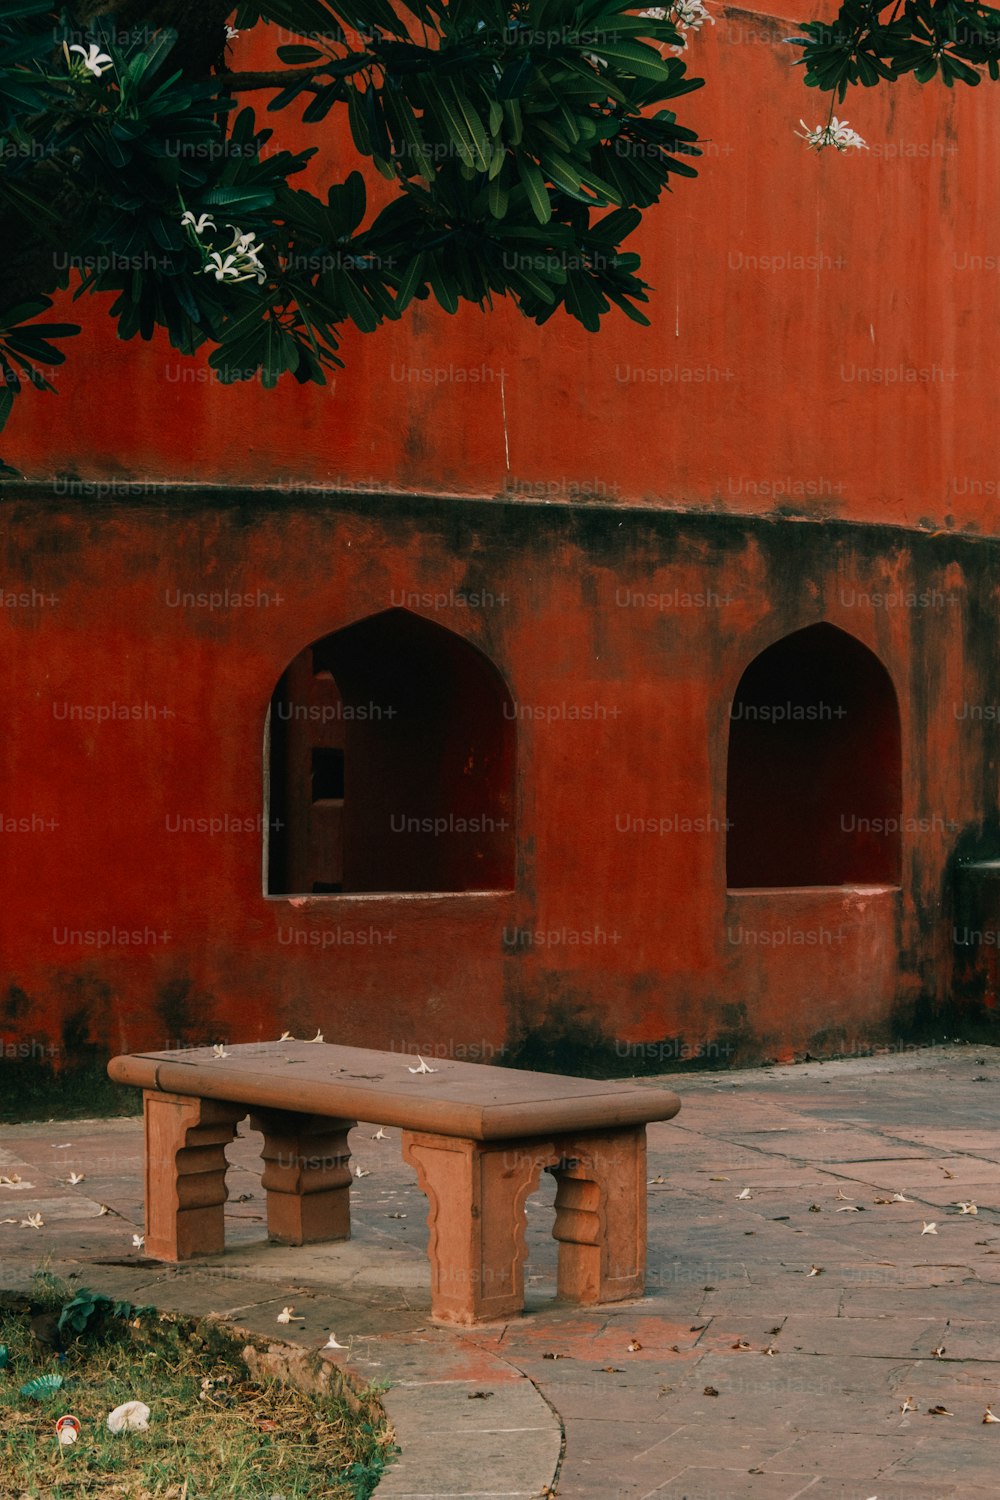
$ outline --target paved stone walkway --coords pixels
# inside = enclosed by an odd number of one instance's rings
[[[131,1237],[142,1229],[140,1121],[122,1120],[0,1127],[0,1176],[20,1175],[30,1188],[1,1187],[0,1260],[0,1284],[19,1288],[42,1263],[89,1285],[180,1311],[225,1313],[242,1327],[318,1349],[332,1330],[348,1350],[331,1355],[363,1378],[390,1380],[386,1401],[403,1453],[378,1489],[378,1500],[495,1500],[552,1493],[569,1500],[996,1500],[1000,1493],[1000,1424],[983,1424],[988,1405],[1000,1414],[1000,1141],[997,1126],[1000,1049],[950,1046],[841,1062],[667,1079],[684,1100],[676,1121],[649,1126],[650,1250],[647,1294],[641,1301],[587,1312],[556,1305],[551,1179],[528,1203],[529,1311],[524,1319],[465,1332],[430,1326],[424,1201],[399,1154],[398,1131],[376,1142],[372,1125],[352,1132],[353,1157],[367,1173],[354,1187],[355,1238],[346,1244],[290,1250],[265,1243],[256,1138],[248,1131],[231,1149],[226,1255],[176,1269],[144,1260]],[[279,1328],[275,1316],[289,1302],[307,1321]],[[44,1228],[21,1226],[28,1214],[41,1212]]]

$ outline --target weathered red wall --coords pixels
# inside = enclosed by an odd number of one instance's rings
[[[794,49],[782,45],[801,0],[779,0],[764,14],[728,7],[691,42],[688,64],[709,86],[679,103],[680,117],[708,138],[698,181],[680,182],[633,239],[654,292],[650,330],[612,314],[594,337],[560,314],[540,330],[506,306],[488,317],[469,307],[452,319],[428,303],[372,337],[346,333],[346,366],[329,389],[223,389],[206,380],[208,367],[179,360],[163,341],[120,347],[110,324],[94,315],[56,383],[61,395],[26,397],[4,440],[7,453],[33,477],[129,478],[358,487],[492,496],[503,491],[760,513],[790,508],[800,513],[995,530],[995,329],[1000,321],[1000,265],[993,207],[999,150],[993,89],[920,87],[909,79],[890,89],[856,90],[839,110],[870,144],[870,152],[815,155],[796,135],[801,117],[816,125],[829,102],[803,87]],[[293,140],[291,111],[268,118]]]
[[[905,1031],[948,996],[952,952],[948,860],[979,833],[994,774],[993,724],[970,721],[961,704],[997,702],[996,670],[979,625],[997,567],[994,544],[830,523],[783,523],[493,502],[351,498],[276,506],[249,495],[106,506],[55,502],[39,493],[7,507],[5,578],[36,592],[34,603],[2,612],[8,698],[3,814],[56,823],[4,834],[9,858],[0,899],[10,994],[0,1018],[7,1039],[46,1038],[61,1056],[294,1032],[387,1047],[524,1056],[561,1065],[739,1058],[852,1048]],[[263,733],[268,701],[281,672],[306,642],[417,593],[430,597],[418,612],[466,636],[497,664],[518,707],[518,889],[509,895],[265,897],[262,893]],[[903,753],[903,887],[726,893],[724,824],[729,704],[748,661],[773,640],[821,619],[843,628],[880,656],[899,694]],[[178,816],[245,820],[217,834],[170,831]],[[208,589],[252,598],[250,605],[178,605],[178,595]],[[925,608],[885,601],[889,588],[925,598]],[[448,591],[477,593],[480,607],[458,605]]]
[[[0,636],[8,709],[0,784],[6,863],[0,906],[8,995],[0,1004],[2,1058],[72,1064],[130,1048],[323,1032],[336,1040],[563,1066],[645,1067],[864,1047],[945,1013],[952,993],[954,868],[959,857],[999,853],[996,790],[995,546],[996,523],[994,334],[1000,315],[991,212],[999,149],[990,91],[896,89],[852,98],[844,111],[873,147],[863,156],[811,155],[793,130],[823,109],[777,43],[790,21],[731,9],[692,44],[692,65],[711,81],[680,110],[711,139],[699,182],[680,184],[637,236],[655,292],[649,331],[612,318],[595,339],[561,316],[539,330],[508,309],[450,318],[427,306],[371,337],[346,336],[347,369],[329,390],[220,388],[162,344],[118,346],[110,325],[92,318],[53,397],[25,396],[2,442],[32,480],[7,505]],[[472,640],[499,667],[518,707],[518,887],[506,895],[265,898],[261,882],[262,748],[265,709],[282,670],[309,641],[401,602]],[[783,635],[824,619],[871,647],[892,675],[902,722],[904,828],[901,888],[726,892],[724,816],[729,703],[750,660]],[[177,815],[249,820],[249,832],[172,834]],[[248,607],[171,606],[178,592],[268,595]],[[138,707],[139,719],[69,721],[67,705]],[[59,937],[117,930],[104,948]],[[461,607],[449,590],[483,594],[483,607]],[[975,951],[965,977],[982,990]]]

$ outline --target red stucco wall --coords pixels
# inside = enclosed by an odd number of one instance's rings
[[[692,63],[711,83],[680,110],[711,139],[699,182],[681,184],[636,236],[655,292],[651,330],[612,318],[595,339],[561,316],[539,330],[504,306],[490,317],[418,307],[402,324],[345,340],[347,367],[328,390],[221,388],[162,344],[119,346],[108,323],[90,318],[54,396],[25,396],[2,441],[30,478],[5,507],[0,636],[8,710],[0,784],[6,854],[0,909],[7,994],[0,1002],[2,1056],[72,1064],[122,1049],[324,1032],[327,1039],[568,1067],[739,1060],[866,1047],[952,1013],[954,872],[958,858],[997,853],[995,613],[995,330],[999,313],[992,207],[998,148],[990,91],[896,89],[852,98],[842,111],[873,147],[862,156],[811,155],[793,131],[820,108],[778,42],[790,20],[729,9],[692,44]],[[266,708],[282,670],[310,641],[401,602],[469,639],[496,664],[518,708],[517,889],[501,894],[268,898],[262,893],[263,739]],[[729,705],[746,666],[776,639],[823,620],[869,646],[890,673],[900,709],[904,830],[899,887],[726,893],[724,828]],[[229,820],[226,832],[172,832],[177,817]],[[170,603],[171,598],[229,591],[223,605]]]
[[[5,609],[2,620],[12,721],[5,738],[4,815],[32,821],[4,835],[9,858],[0,899],[10,994],[0,1020],[9,1037],[50,1037],[58,1049],[165,1047],[198,1038],[245,1040],[293,1031],[410,1050],[564,1048],[566,1062],[599,1053],[646,1062],[646,1045],[721,1060],[850,1048],[901,1033],[948,998],[952,955],[948,859],[980,831],[993,776],[992,727],[961,708],[1000,699],[978,622],[993,587],[992,545],[839,525],[753,522],[485,502],[349,499],[274,509],[260,499],[66,506],[37,495],[7,509],[5,577],[36,591],[34,606]],[[422,593],[423,615],[471,640],[498,666],[517,707],[517,880],[513,894],[265,897],[262,883],[263,739],[268,700],[284,667],[311,639]],[[820,619],[842,628],[880,656],[899,696],[903,759],[902,887],[727,893],[724,859],[729,705],[747,663],[769,643]],[[228,820],[221,831],[176,832],[179,817]],[[210,588],[229,602],[177,602]],[[925,609],[898,602],[924,591]]]
[[[993,201],[1000,148],[992,89],[920,87],[908,79],[892,89],[856,90],[839,110],[871,145],[868,153],[815,155],[796,135],[800,117],[815,125],[829,103],[803,87],[794,49],[780,44],[802,6],[781,0],[762,13],[727,7],[690,42],[689,67],[709,80],[706,89],[680,101],[679,116],[707,138],[698,181],[680,182],[633,238],[655,292],[648,331],[612,314],[594,337],[560,314],[540,330],[505,306],[488,317],[469,307],[452,319],[428,303],[371,337],[346,332],[346,367],[328,389],[221,389],[207,380],[207,366],[178,360],[163,341],[120,347],[110,324],[94,316],[65,370],[53,375],[61,395],[25,398],[4,440],[9,457],[29,474],[362,487],[469,494],[561,495],[759,513],[789,505],[808,514],[996,529],[994,331],[1000,318],[1000,281]],[[291,112],[269,118],[295,139]]]

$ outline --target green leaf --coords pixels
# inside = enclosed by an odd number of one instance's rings
[[[315,47],[302,44],[287,44],[276,47],[277,54],[281,61],[292,65],[307,64],[322,61],[324,57],[323,53]]]
[[[673,70],[669,62],[663,59],[653,48],[641,43],[612,41],[601,38],[599,42],[600,55],[623,72],[637,78],[646,78],[657,81],[668,81]]]
[[[519,176],[527,194],[533,213],[539,224],[547,224],[552,217],[552,205],[541,170],[535,162],[519,153],[516,159]]]

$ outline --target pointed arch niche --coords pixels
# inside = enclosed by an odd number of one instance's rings
[[[890,674],[873,652],[851,635],[825,622],[794,632],[761,652],[743,672],[730,711],[727,787],[727,885],[730,889],[898,884],[900,879],[901,747],[899,708]]]
[[[265,773],[268,795],[265,889],[268,895],[382,892],[465,892],[514,888],[515,712],[510,694],[494,663],[461,636],[408,610],[394,608],[361,620],[311,643],[287,666],[272,697],[266,734]]]

